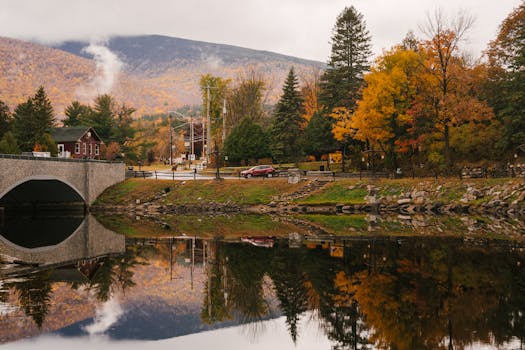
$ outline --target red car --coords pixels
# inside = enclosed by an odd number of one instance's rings
[[[241,172],[241,176],[248,178],[255,176],[263,176],[270,177],[274,176],[276,172],[274,168],[270,165],[258,165],[260,166],[255,166],[247,170],[245,170]]]

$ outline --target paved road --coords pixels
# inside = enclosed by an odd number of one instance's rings
[[[198,173],[196,174],[192,171],[178,171],[174,172],[157,172],[156,174],[153,172],[151,177],[145,177],[151,179],[174,180],[210,180],[215,179],[215,175],[211,175],[207,174],[205,175]],[[227,176],[221,175],[221,178],[226,179],[240,179],[236,176]]]

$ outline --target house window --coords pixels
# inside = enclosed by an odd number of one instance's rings
[[[93,146],[90,142],[89,147],[89,155],[92,155],[93,153]]]
[[[59,144],[57,145],[58,151],[58,153],[63,153],[64,151],[64,146],[63,144]]]
[[[83,143],[84,152],[82,153],[85,155],[87,155],[87,144],[85,143]]]
[[[80,154],[80,143],[76,143],[75,146],[75,154]]]
[[[96,155],[98,156],[100,152],[99,145],[100,144],[95,144],[95,155]]]

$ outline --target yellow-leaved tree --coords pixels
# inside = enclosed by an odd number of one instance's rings
[[[386,153],[391,169],[396,169],[398,165],[396,154],[402,150],[403,139],[409,137],[408,129],[412,124],[412,116],[410,111],[416,97],[422,66],[422,57],[420,53],[397,45],[392,50],[387,52],[377,60],[370,73],[365,76],[366,87],[363,91],[363,97],[358,103],[358,107],[353,117],[348,119],[347,130],[354,130],[356,139],[367,142],[371,150],[379,150]]]

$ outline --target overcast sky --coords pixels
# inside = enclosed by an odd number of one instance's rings
[[[425,22],[427,14],[439,9],[452,16],[462,9],[471,14],[476,21],[468,36],[469,42],[463,46],[477,58],[488,42],[494,38],[501,22],[522,0],[354,0],[350,1],[332,0],[129,0],[0,0],[0,36],[41,41],[61,41],[67,39],[98,39],[117,34],[121,35],[158,34],[265,50],[326,62],[330,53],[330,36],[337,16],[345,6],[353,5],[363,14],[372,37],[373,49],[375,55],[399,42],[411,28],[419,36],[419,26]]]

